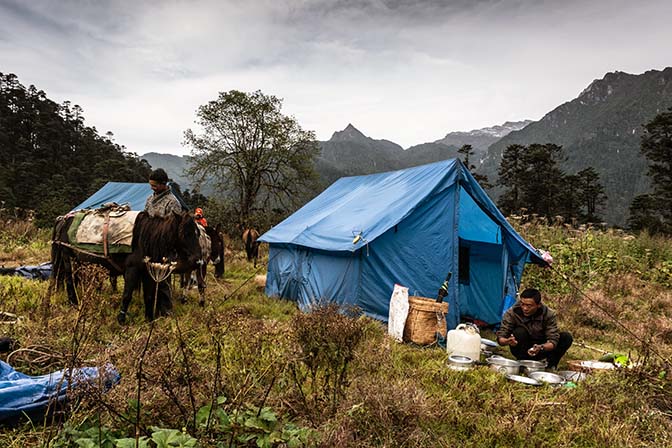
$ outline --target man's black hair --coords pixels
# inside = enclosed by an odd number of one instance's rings
[[[535,303],[539,304],[541,301],[541,294],[539,290],[532,288],[528,288],[523,291],[520,296],[522,298],[533,298],[535,302]]]
[[[149,177],[149,180],[151,180],[165,184],[168,182],[168,176],[165,170],[161,168],[159,168],[152,171]]]

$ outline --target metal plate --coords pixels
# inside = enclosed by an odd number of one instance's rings
[[[485,338],[481,338],[481,343],[485,345],[485,346],[494,347],[498,347],[498,344],[494,341]]]
[[[452,370],[457,371],[467,371],[471,369],[471,367],[467,366],[463,366],[451,364],[450,363],[447,367]]]
[[[533,385],[537,386],[541,385],[541,383],[535,379],[519,375],[518,375],[508,374],[510,375],[506,375],[507,379],[517,382],[529,385]]]
[[[559,371],[556,373],[566,379],[564,380],[575,382],[581,381],[585,379],[586,377],[586,373],[582,372],[568,370],[566,371]]]
[[[559,375],[549,372],[538,371],[536,372],[530,372],[529,374],[530,378],[543,382],[551,384],[561,384],[566,380]]]
[[[582,361],[578,364],[584,368],[602,370],[607,370],[614,369],[615,365],[611,363],[607,362],[596,361],[586,360],[587,361]]]

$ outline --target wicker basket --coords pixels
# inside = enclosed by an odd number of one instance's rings
[[[448,303],[438,303],[433,299],[415,296],[409,296],[409,310],[404,329],[403,338],[405,342],[412,342],[421,345],[429,345],[435,343],[437,339],[436,332],[446,337],[446,327],[445,316],[448,311]]]

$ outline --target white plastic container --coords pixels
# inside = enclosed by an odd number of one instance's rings
[[[449,331],[447,335],[446,345],[448,354],[466,356],[470,358],[474,361],[480,360],[481,342],[480,334],[477,328],[471,325],[460,324],[454,329]]]

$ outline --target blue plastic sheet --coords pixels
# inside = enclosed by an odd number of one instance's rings
[[[71,210],[74,211],[84,209],[95,209],[100,207],[105,204],[114,202],[120,205],[127,204],[134,211],[143,211],[147,199],[153,192],[147,182],[141,183],[113,182],[108,182],[96,192],[84,201]],[[188,209],[186,203],[173,183],[168,183],[171,190],[182,206],[184,210]]]
[[[0,268],[0,274],[4,275],[21,276],[25,278],[31,279],[46,280],[50,277],[52,269],[52,265],[49,261],[38,265],[26,265],[13,268]]]
[[[24,415],[32,419],[39,418],[44,415],[48,408],[65,400],[69,384],[71,389],[75,389],[81,386],[85,382],[92,382],[96,386],[99,380],[99,376],[102,372],[103,387],[107,390],[120,380],[120,376],[113,366],[106,367],[101,373],[97,367],[85,367],[72,370],[72,375],[68,375],[68,370],[63,370],[40,376],[30,376],[17,371],[7,363],[0,361],[0,424],[10,424],[16,422]]]

